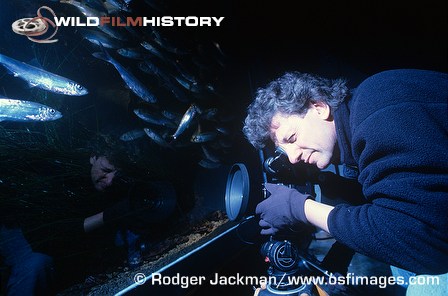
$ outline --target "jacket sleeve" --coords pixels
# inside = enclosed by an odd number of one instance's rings
[[[338,240],[356,251],[389,264],[421,274],[439,274],[448,272],[448,113],[447,101],[428,102],[423,98],[419,101],[391,104],[372,113],[352,129],[352,151],[360,170],[359,178],[367,203],[361,206],[337,205],[330,213],[328,223],[330,232]]]

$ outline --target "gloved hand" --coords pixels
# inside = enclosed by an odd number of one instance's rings
[[[265,187],[272,195],[258,204],[256,208],[256,214],[260,214],[260,218],[259,225],[263,228],[260,234],[267,235],[274,235],[279,231],[298,224],[301,223],[308,223],[306,218],[304,209],[305,201],[312,196],[303,194],[296,190],[282,185],[267,183],[266,182]]]

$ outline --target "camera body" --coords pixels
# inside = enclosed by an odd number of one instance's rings
[[[316,167],[308,165],[303,163],[293,164],[290,163],[287,154],[279,147],[267,147],[262,152],[264,156],[260,155],[263,164],[262,166],[265,182],[269,183],[280,184],[295,189],[304,194],[307,194],[316,197],[315,186],[315,182],[316,176],[319,171]],[[274,239],[281,240],[291,240],[300,250],[307,249],[312,239],[312,233],[316,230],[314,227],[307,225],[302,225],[297,229],[292,229],[290,231],[275,235]],[[265,198],[269,197],[269,193],[263,187],[263,197]],[[265,159],[264,155],[271,155]]]
[[[279,280],[275,286],[270,285],[270,295],[281,294],[286,292],[290,295],[296,295],[298,291],[303,291],[306,287],[299,287],[288,283],[284,278],[300,275],[304,275],[309,273],[306,262],[300,258],[307,257],[306,254],[313,237],[312,234],[317,230],[312,226],[302,224],[299,228],[271,236],[269,240],[262,244],[260,251],[261,254],[269,264],[267,274],[274,277]],[[279,184],[293,188],[305,194],[316,196],[314,188],[315,183],[313,181],[317,173],[316,168],[310,166],[302,163],[296,164],[291,164],[285,152],[280,148],[266,147],[260,154],[265,182]],[[264,187],[264,198],[269,198],[269,194]]]
[[[279,147],[274,148],[272,147],[268,147],[263,150],[262,161],[263,165],[262,167],[265,181],[269,183],[281,184],[297,190],[302,193],[311,195],[315,197],[316,195],[314,188],[315,181],[317,178],[319,171],[316,167],[303,163],[291,164],[285,151]],[[270,156],[265,158],[265,154]]]

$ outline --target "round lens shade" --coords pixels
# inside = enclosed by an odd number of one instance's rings
[[[246,210],[248,202],[249,196],[249,177],[248,172],[245,165],[241,163],[235,163],[231,168],[228,175],[226,188],[225,199],[226,212],[229,219],[233,221],[241,218],[244,214]]]

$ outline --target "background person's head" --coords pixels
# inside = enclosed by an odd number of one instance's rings
[[[265,88],[258,89],[254,100],[248,108],[248,112],[243,129],[245,136],[255,148],[262,149],[270,141],[284,149],[292,164],[301,161],[317,165],[320,169],[326,167],[330,162],[336,141],[336,136],[333,119],[333,112],[338,107],[348,94],[348,89],[343,80],[330,80],[318,76],[296,72],[289,72],[268,84]]]
[[[104,191],[108,188],[113,184],[113,180],[117,173],[117,168],[109,161],[107,157],[103,156],[95,156],[90,156],[90,164],[92,165],[91,170],[91,179],[95,189],[98,191]]]
[[[91,180],[96,190],[100,191],[104,191],[112,185],[115,178],[118,174],[128,163],[126,150],[121,143],[112,136],[99,134],[95,136],[91,143],[91,154],[90,158],[91,170]]]

